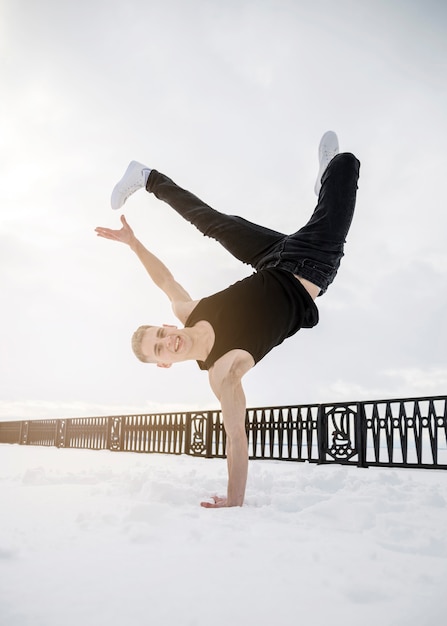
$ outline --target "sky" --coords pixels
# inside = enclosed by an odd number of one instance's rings
[[[421,626],[445,623],[447,560],[447,484],[442,471],[404,470],[260,461],[252,462],[245,506],[215,510],[198,507],[198,501],[226,488],[225,460],[163,455],[2,445],[1,499],[0,574],[0,622],[8,626],[108,626],[162,624],[169,626],[225,626],[229,623],[268,626],[274,623],[349,626]]]
[[[342,150],[354,152],[362,162],[356,212],[339,275],[324,297],[317,299],[321,321],[315,329],[302,331],[269,354],[244,379],[248,407],[439,395],[447,393],[446,345],[447,215],[439,188],[446,172],[447,46],[445,35],[447,9],[441,0],[322,0],[154,1],[150,0],[0,1],[0,66],[2,90],[0,101],[0,314],[0,420],[215,408],[218,404],[208,387],[206,374],[189,362],[164,370],[137,362],[130,349],[130,334],[142,323],[176,323],[167,300],[151,282],[129,248],[95,237],[95,226],[119,227],[119,214],[110,210],[110,192],[132,158],[163,172],[213,206],[283,232],[293,232],[306,222],[315,205],[314,187],[319,139],[328,128],[337,132]],[[141,191],[128,200],[123,213],[143,243],[166,263],[175,277],[198,300],[252,273],[156,199]]]

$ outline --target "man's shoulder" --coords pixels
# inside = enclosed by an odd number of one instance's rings
[[[191,300],[187,301],[181,300],[177,300],[172,302],[172,309],[176,317],[184,324],[185,324],[189,317],[196,307],[201,300]]]
[[[213,389],[216,385],[219,386],[226,378],[233,378],[239,380],[251,369],[255,366],[255,361],[253,357],[248,351],[241,349],[234,349],[229,351],[217,359],[209,369],[209,376]]]

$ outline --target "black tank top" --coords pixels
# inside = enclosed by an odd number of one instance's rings
[[[237,282],[226,289],[203,299],[199,302],[186,321],[185,327],[191,327],[200,321],[208,321],[214,329],[215,341],[210,353],[205,361],[197,361],[201,369],[208,370],[221,356],[234,349],[243,349],[250,353],[257,364],[269,351],[302,328],[310,328],[316,325],[319,319],[318,310],[314,302],[302,284],[287,270],[269,268],[258,272],[249,277]]]

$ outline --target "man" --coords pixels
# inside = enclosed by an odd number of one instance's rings
[[[242,384],[242,377],[274,347],[302,328],[310,328],[318,324],[318,312],[314,300],[325,292],[337,273],[354,211],[360,163],[351,153],[339,154],[338,138],[331,130],[322,137],[319,148],[320,169],[315,187],[318,203],[312,216],[305,226],[290,236],[256,225],[236,216],[228,216],[216,211],[160,173],[133,160],[112,192],[112,209],[119,209],[132,193],[143,187],[168,204],[204,234],[215,239],[237,258],[257,270],[253,275],[210,297],[195,301],[174,278],[165,265],[136,238],[125,217],[121,216],[122,228],[118,230],[97,227],[98,236],[127,244],[135,252],[154,282],[170,299],[173,311],[184,327],[180,329],[172,326],[141,326],[134,334],[132,341],[134,352],[140,360],[166,368],[184,360],[197,360],[200,368],[208,371],[209,383],[221,406],[227,440],[228,487],[226,497],[214,497],[212,503],[202,502],[202,506],[214,508],[243,505],[248,469],[248,448],[245,427],[246,402]]]

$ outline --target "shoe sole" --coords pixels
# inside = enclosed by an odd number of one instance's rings
[[[319,170],[314,188],[315,193],[318,197],[321,187],[321,179],[327,167],[334,156],[339,153],[339,145],[338,138],[335,132],[331,131],[325,132],[320,141],[318,152],[319,162]],[[334,155],[328,160],[326,157],[326,151]],[[329,147],[329,150],[326,148]]]
[[[122,177],[118,182],[113,189],[111,197],[111,206],[113,210],[119,210],[125,203],[128,198],[133,193],[132,191],[124,196],[120,188],[123,182],[131,171],[136,168],[146,168],[143,164],[135,161],[131,161]]]

